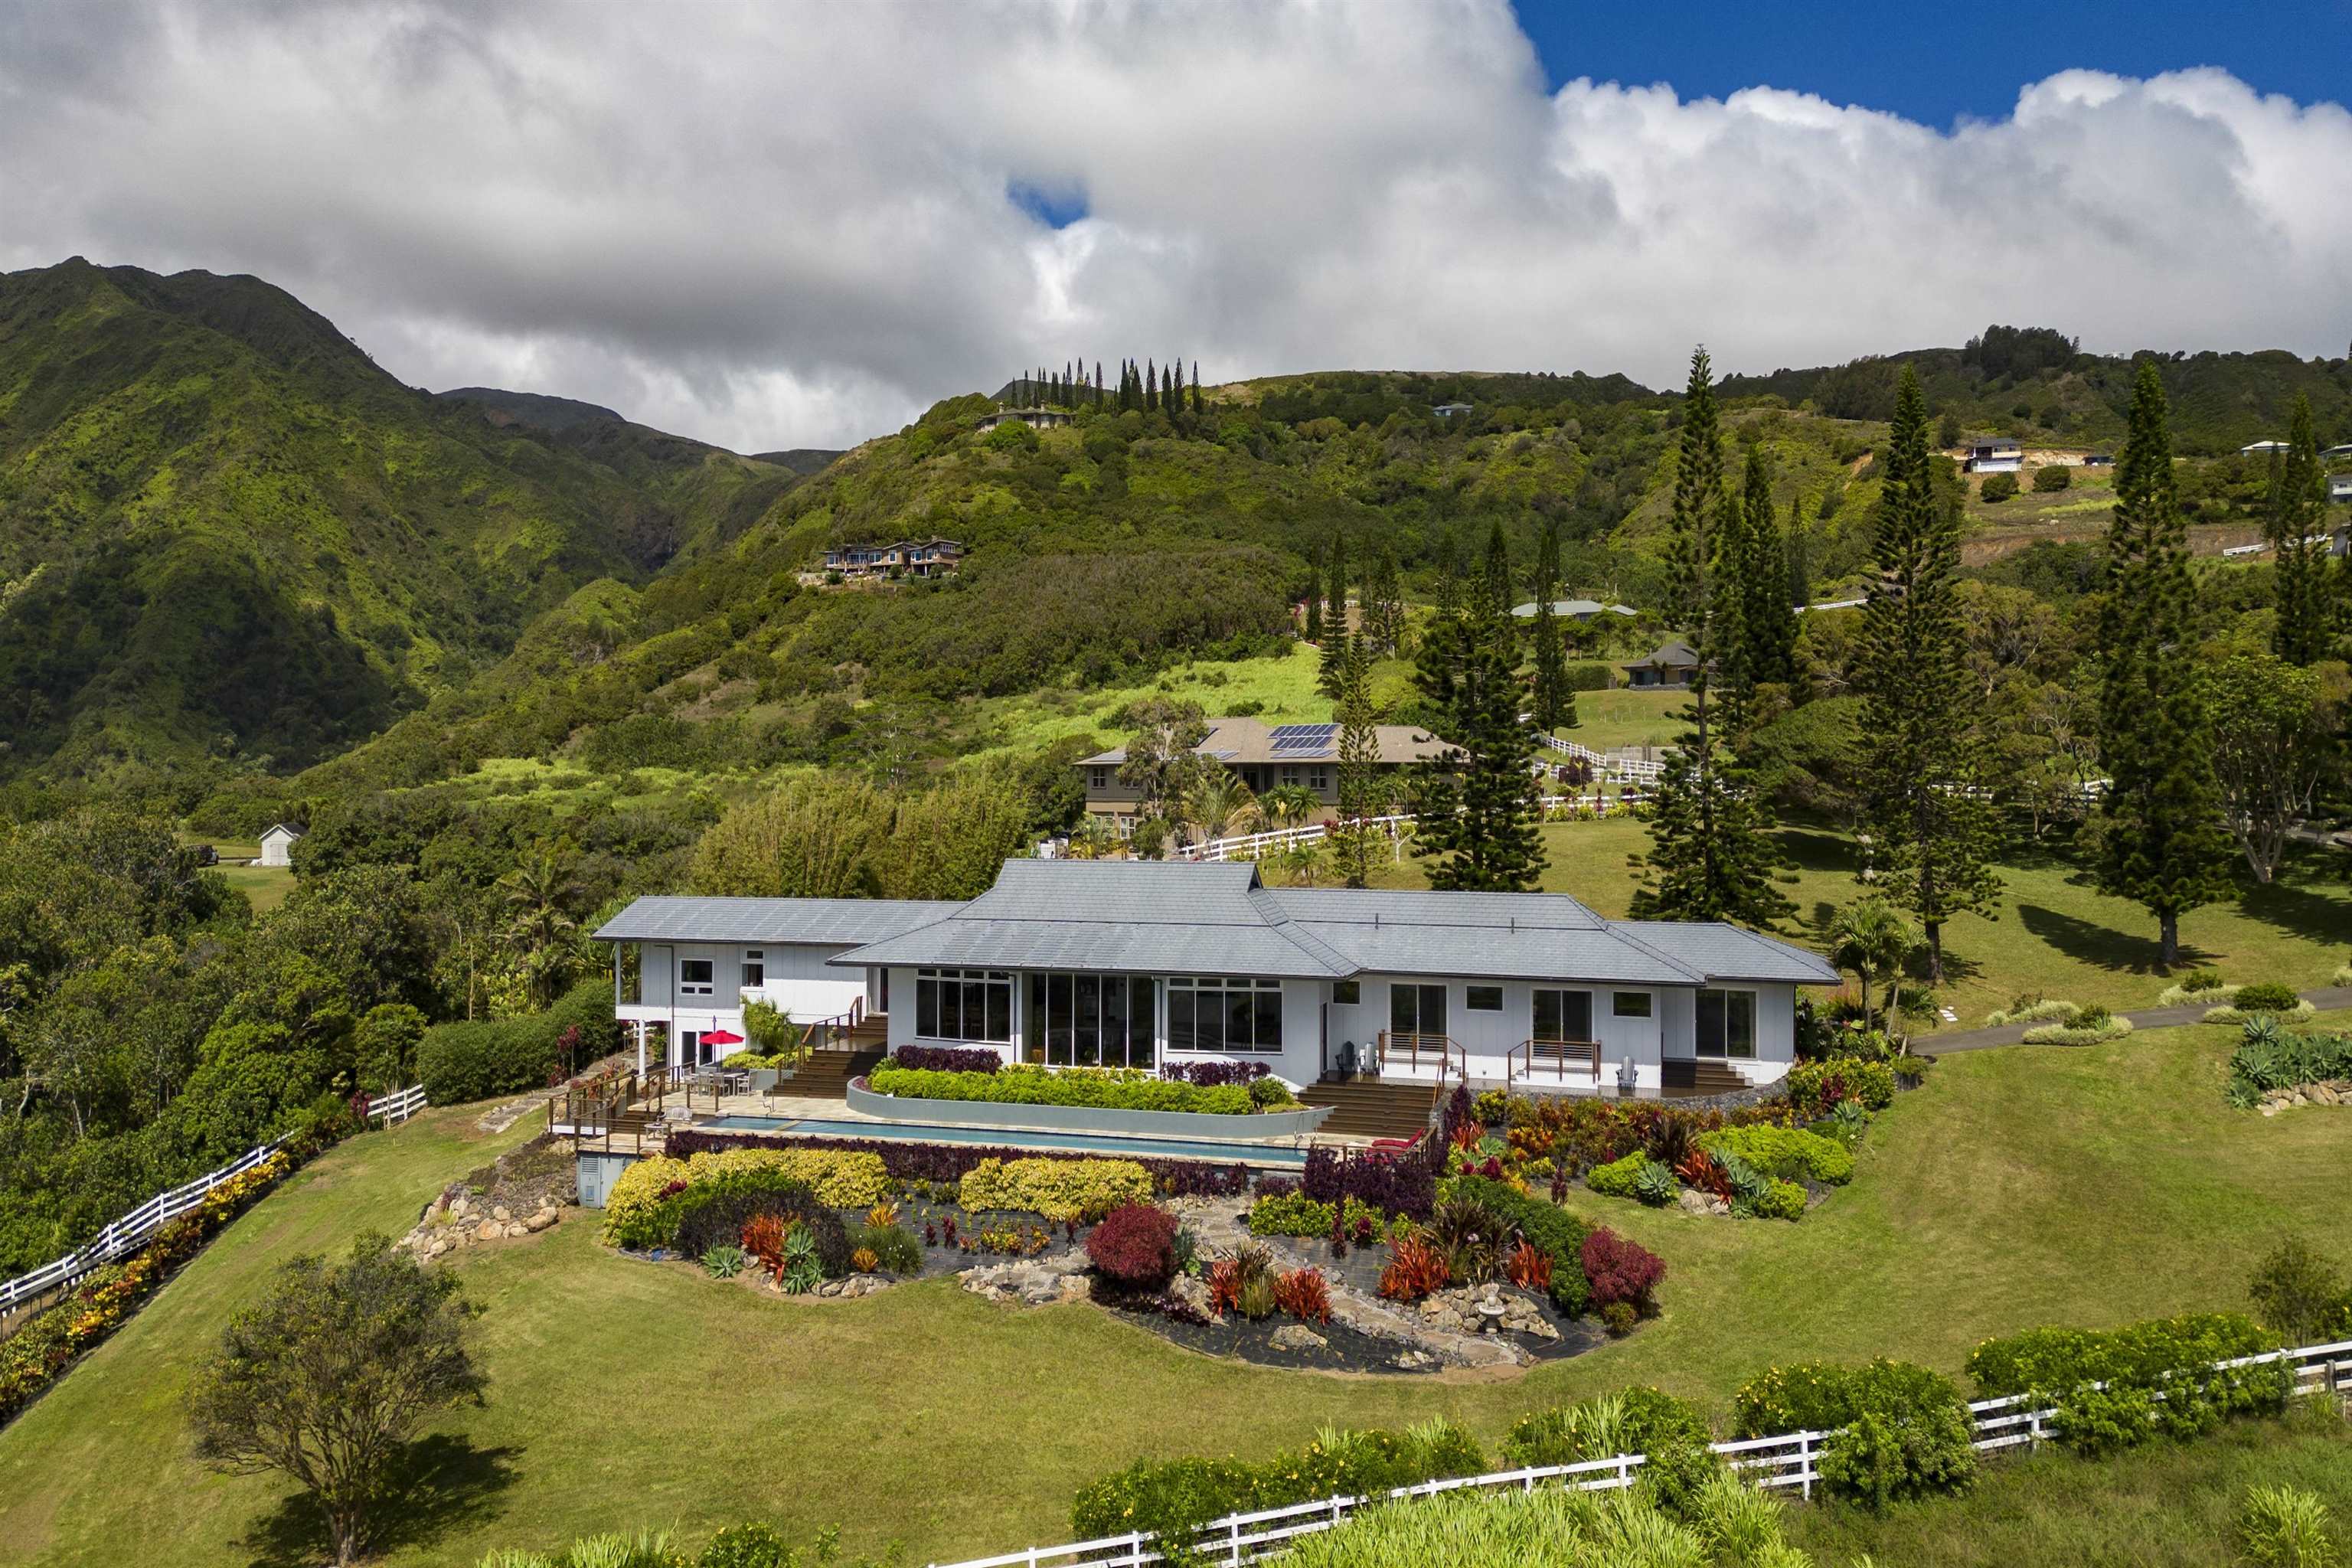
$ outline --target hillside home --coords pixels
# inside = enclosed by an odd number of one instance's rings
[[[2023,452],[2021,442],[2012,437],[1981,437],[1970,440],[1963,467],[1965,470],[1980,473],[2017,473],[2022,468]]]
[[[2329,500],[2334,502],[2344,503],[2352,502],[2352,473],[2331,474],[2327,480]]]
[[[1340,728],[1337,723],[1268,725],[1254,718],[1238,717],[1210,720],[1208,731],[1193,751],[1233,770],[1255,795],[1286,786],[1307,788],[1326,808],[1338,808],[1338,767]],[[1120,837],[1132,832],[1140,806],[1139,791],[1119,781],[1118,771],[1129,756],[1122,746],[1079,760],[1087,812],[1105,819]],[[1377,725],[1378,769],[1387,776],[1452,750],[1448,743],[1411,725]]]
[[[1003,408],[982,416],[975,422],[974,430],[984,434],[1009,421],[1026,425],[1034,429],[1055,428],[1068,426],[1074,422],[1075,416],[1067,412],[1039,407]]]
[[[2289,450],[2289,442],[2273,439],[2255,441],[2241,448],[2241,456],[2264,458],[2276,454],[2283,456]]]
[[[823,569],[854,578],[893,574],[916,577],[932,577],[952,573],[967,551],[960,542],[935,537],[926,541],[902,541],[887,544],[845,546],[825,551]]]
[[[642,1062],[648,1042],[667,1037],[685,1061],[708,1059],[707,1032],[740,1032],[743,998],[787,996],[795,1013],[856,1003],[882,1019],[888,1046],[953,1043],[1047,1067],[1256,1061],[1294,1087],[1354,1071],[1409,1081],[1513,1082],[1563,1092],[1707,1093],[1779,1080],[1794,1062],[1796,988],[1838,984],[1838,972],[1814,953],[1729,924],[1608,921],[1568,896],[1264,888],[1253,863],[1011,860],[989,892],[961,905],[876,900],[639,898],[594,934],[615,948],[616,1012]]]
[[[1603,613],[1631,619],[1639,613],[1633,608],[1620,604],[1607,604],[1585,598],[1570,598],[1551,601],[1551,612],[1556,616],[1586,624]],[[1514,605],[1510,613],[1517,618],[1533,619],[1539,606],[1534,600]]]
[[[1466,416],[1473,411],[1473,405],[1466,403],[1451,402],[1432,406],[1432,414],[1438,418],[1451,418]]]
[[[1670,639],[1642,658],[1621,666],[1632,686],[1643,689],[1687,687],[1699,664],[1696,657],[1685,643],[1678,639]]]
[[[306,835],[302,828],[283,823],[274,824],[260,835],[257,864],[266,867],[289,867],[292,846]]]

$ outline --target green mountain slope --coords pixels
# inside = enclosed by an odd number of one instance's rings
[[[79,260],[0,277],[0,772],[104,777],[134,763],[203,760],[284,768],[331,753],[503,655],[530,619],[594,578],[643,581],[695,533],[719,534],[737,506],[753,516],[792,476],[730,458],[749,477],[712,479],[706,448],[667,460],[629,447],[604,458],[436,398],[392,379],[315,311],[257,279],[100,268]]]

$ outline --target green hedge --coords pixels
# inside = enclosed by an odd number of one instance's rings
[[[1734,1403],[1736,1431],[1743,1439],[1811,1429],[1832,1434],[1823,1451],[1821,1474],[1829,1490],[1879,1509],[1893,1500],[1964,1490],[1974,1479],[1977,1463],[1969,1411],[1957,1385],[1927,1368],[1880,1358],[1859,1367],[1820,1362],[1773,1368],[1739,1389]]]
[[[1614,668],[1603,661],[1580,661],[1567,664],[1565,668],[1566,684],[1570,690],[1606,690],[1612,687],[1616,673]]]
[[[416,1050],[417,1071],[434,1105],[463,1103],[543,1085],[562,1064],[558,1043],[567,1027],[579,1026],[583,1038],[575,1059],[583,1064],[618,1049],[619,1029],[614,1015],[612,987],[608,978],[583,981],[544,1013],[521,1018],[444,1024],[426,1030]]]
[[[881,1066],[867,1074],[866,1086],[876,1093],[905,1098],[995,1103],[1055,1105],[1171,1112],[1248,1115],[1261,1109],[1247,1087],[1236,1085],[1204,1087],[1157,1079],[1131,1069],[1069,1068],[1053,1072],[1040,1067],[1015,1064],[994,1073],[944,1072]]]
[[[1701,1134],[1696,1142],[1710,1152],[1734,1154],[1759,1172],[1786,1181],[1808,1178],[1828,1184],[1843,1184],[1851,1181],[1854,1171],[1854,1159],[1850,1150],[1834,1141],[1803,1130],[1760,1124],[1720,1129]]]
[[[1581,1261],[1582,1246],[1593,1226],[1546,1200],[1532,1198],[1503,1182],[1475,1176],[1449,1178],[1441,1184],[1440,1199],[1456,1197],[1475,1200],[1502,1214],[1527,1241],[1552,1257],[1552,1272],[1549,1294],[1555,1307],[1569,1317],[1582,1315],[1590,1301],[1590,1283]]]
[[[1984,1342],[1969,1358],[1967,1369],[1986,1398],[2020,1394],[2055,1409],[2059,1438],[2085,1454],[2101,1454],[2136,1445],[2160,1434],[2181,1437],[2202,1435],[2231,1415],[2282,1409],[2293,1389],[2293,1373],[2284,1361],[2236,1368],[2213,1365],[2276,1348],[2276,1337],[2241,1314],[2210,1313],[2146,1321],[2106,1331],[2046,1328]]]

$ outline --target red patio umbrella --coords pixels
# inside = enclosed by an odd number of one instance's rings
[[[712,1046],[730,1046],[744,1044],[744,1037],[722,1028],[705,1033],[701,1037],[704,1043]]]

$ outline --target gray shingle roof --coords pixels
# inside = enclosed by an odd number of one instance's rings
[[[1356,967],[1295,922],[1259,884],[1254,862],[1006,861],[994,887],[945,919],[836,957],[835,963],[943,965],[1020,969],[1065,967],[1213,973],[1307,978],[1343,978]]]
[[[593,934],[597,941],[700,942],[848,946],[894,936],[965,907],[957,902],[852,899],[782,899],[654,896],[638,898]]]
[[[1563,979],[1660,986],[1689,986],[1723,980],[1836,984],[1841,976],[1825,960],[1787,942],[1725,924],[1610,921],[1567,895],[1262,888],[1254,863],[1008,860],[992,889],[968,903],[890,900],[640,898],[594,934],[603,941],[809,943],[849,949],[832,958],[835,964],[1118,971],[1339,979],[1367,972],[1501,979]]]
[[[1842,982],[1841,973],[1826,960],[1804,948],[1735,926],[1722,923],[1615,921],[1612,929],[1624,937],[1711,979],[1832,984]]]

